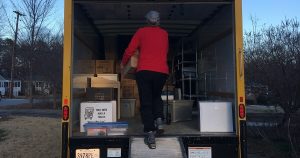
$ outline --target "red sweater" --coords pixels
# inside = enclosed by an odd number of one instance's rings
[[[169,44],[168,41],[168,33],[164,30],[161,28],[157,26],[149,26],[138,29],[137,31],[132,38],[130,43],[129,43],[128,47],[125,51],[124,56],[123,54],[122,64],[125,65],[133,54],[134,54],[137,49],[139,50],[139,58],[137,68],[137,72],[142,70],[146,70],[164,73],[167,74],[169,73],[169,69],[167,63],[167,56]]]

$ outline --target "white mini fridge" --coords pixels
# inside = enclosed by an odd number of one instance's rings
[[[210,101],[199,101],[199,126],[200,132],[233,132],[233,128],[232,103],[230,102]]]

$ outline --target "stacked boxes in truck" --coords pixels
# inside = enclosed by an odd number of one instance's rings
[[[162,148],[164,157],[179,152],[179,157],[232,158],[246,158],[246,127],[242,36],[242,20],[241,0],[157,0],[153,1],[143,0],[120,1],[98,0],[65,0],[64,58],[63,69],[63,85],[62,108],[63,112],[62,125],[62,158],[75,158],[88,155],[92,157],[160,157],[154,154],[162,154]],[[80,109],[80,105],[91,101],[87,94],[87,87],[88,78],[100,76],[105,73],[120,76],[118,67],[124,51],[133,35],[137,29],[146,25],[145,14],[151,10],[156,10],[160,13],[161,25],[169,34],[169,48],[168,61],[170,69],[170,79],[167,83],[173,86],[172,90],[174,95],[169,104],[181,102],[180,107],[175,104],[166,106],[173,106],[169,112],[174,116],[180,116],[180,120],[175,118],[169,125],[165,125],[165,133],[157,138],[158,149],[149,151],[146,146],[136,144],[143,137],[142,124],[140,119],[138,94],[134,79],[129,86],[127,80],[119,77],[110,83],[119,89],[109,91],[111,97],[106,97],[102,102],[117,101],[113,120],[107,124],[127,123],[129,130],[120,134],[108,135],[100,129],[100,124],[86,123],[84,127],[92,129],[88,133],[80,131]],[[130,117],[120,117],[120,96],[137,100],[135,110],[131,112]],[[179,148],[173,147],[170,143],[174,141],[178,143]],[[179,98],[190,101],[188,106],[182,101],[178,101]],[[175,110],[181,108],[189,114],[181,115],[181,110]],[[98,85],[103,84],[100,79]],[[222,126],[218,126],[221,122]]]

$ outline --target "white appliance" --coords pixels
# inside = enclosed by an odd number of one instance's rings
[[[209,101],[199,101],[199,124],[200,132],[233,132],[233,128],[232,103],[230,102]]]

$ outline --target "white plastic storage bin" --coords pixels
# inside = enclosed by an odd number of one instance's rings
[[[169,102],[170,103],[171,121],[174,122],[189,120],[192,120],[192,109],[194,101],[192,100],[174,100]]]
[[[232,108],[232,103],[230,102],[221,102],[215,101],[217,102],[211,101],[200,101],[199,104],[199,124],[200,132],[233,132],[233,127]]]
[[[84,125],[85,124],[89,122],[116,122],[116,101],[91,101],[87,102],[82,102],[80,105],[80,132],[85,132]]]
[[[122,114],[120,114],[122,118],[127,118],[134,117],[135,115],[135,111],[136,99],[121,99],[120,102],[121,106],[120,104],[121,113]]]

